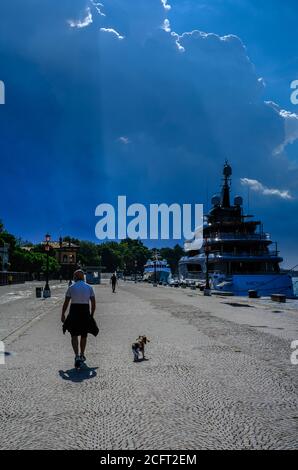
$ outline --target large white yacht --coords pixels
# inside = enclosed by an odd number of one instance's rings
[[[243,199],[239,196],[235,197],[233,205],[230,201],[230,190],[232,170],[231,166],[226,162],[224,166],[221,195],[212,196],[212,208],[205,217],[203,229],[203,244],[200,248],[196,248],[196,237],[185,244],[186,256],[179,261],[179,278],[183,280],[210,282],[210,288],[217,291],[230,292],[236,295],[247,295],[249,290],[256,290],[259,296],[268,296],[272,294],[283,294],[290,298],[294,297],[292,278],[288,273],[281,272],[280,264],[283,260],[277,249],[277,245],[273,243],[269,234],[264,232],[262,223],[253,219],[251,215],[244,215],[243,208]]]

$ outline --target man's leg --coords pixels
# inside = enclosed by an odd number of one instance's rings
[[[84,355],[87,342],[87,336],[81,336],[80,344],[81,354]]]
[[[78,348],[78,336],[72,336],[71,339],[72,346],[75,354],[77,356],[79,355]]]

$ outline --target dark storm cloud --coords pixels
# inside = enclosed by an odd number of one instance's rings
[[[18,194],[9,191],[9,206],[17,210],[20,191],[23,195],[24,218],[30,216],[32,210],[43,214],[42,222],[51,226],[53,231],[62,224],[67,231],[92,238],[95,206],[101,202],[114,202],[118,194],[126,194],[131,202],[205,202],[207,185],[210,194],[217,189],[223,161],[227,158],[232,162],[235,176],[234,190],[243,191],[239,178],[257,180],[265,187],[289,190],[295,199],[289,201],[274,201],[274,209],[270,197],[255,199],[256,210],[266,208],[267,222],[277,227],[274,210],[293,211],[297,194],[297,171],[287,157],[285,144],[296,138],[297,128],[292,115],[290,128],[286,123],[289,117],[275,105],[264,103],[264,84],[253,64],[241,39],[234,35],[219,36],[198,31],[177,35],[170,31],[171,21],[175,14],[175,7],[167,8],[168,2],[141,0],[72,1],[57,1],[29,1],[2,2],[0,20],[1,79],[5,80],[8,91],[8,102],[1,114],[2,153],[5,163],[6,185],[11,187],[16,177],[20,183]],[[22,220],[11,223],[21,232]],[[4,211],[4,219],[14,218]],[[31,232],[38,233],[37,225]],[[73,222],[82,219],[81,225]]]

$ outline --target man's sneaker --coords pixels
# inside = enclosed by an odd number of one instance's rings
[[[80,368],[82,361],[80,356],[79,355],[75,357],[75,365],[74,363],[75,368],[78,368],[76,369]]]
[[[86,360],[86,358],[83,353],[82,355],[81,353],[80,358],[82,362],[85,362]]]

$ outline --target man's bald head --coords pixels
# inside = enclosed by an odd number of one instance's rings
[[[78,271],[77,269],[74,273],[74,280],[76,281],[80,280],[84,280],[85,279],[84,274],[84,273],[80,268]]]

